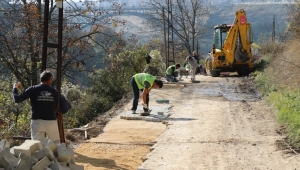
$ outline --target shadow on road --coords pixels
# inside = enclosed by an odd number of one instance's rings
[[[188,121],[197,120],[199,119],[191,118],[170,118],[170,117],[166,120],[173,121]]]
[[[76,163],[80,163],[89,164],[93,165],[95,167],[99,167],[111,169],[125,170],[129,170],[128,169],[120,167],[121,166],[117,166],[115,161],[111,159],[98,159],[90,157],[87,157],[87,156],[76,153],[75,152],[76,158]]]

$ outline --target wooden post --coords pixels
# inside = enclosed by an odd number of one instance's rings
[[[59,94],[58,103],[57,121],[59,130],[60,140],[61,143],[65,143],[64,129],[63,126],[63,118],[62,113],[60,107],[61,84],[61,78],[62,74],[61,70],[62,66],[62,41],[63,21],[63,6],[60,7],[62,8],[58,8],[59,12],[58,29],[58,43],[56,44],[46,42],[48,41],[48,29],[49,9],[49,0],[45,0],[44,19],[43,43],[42,54],[42,67],[41,72],[45,70],[46,70],[47,53],[47,49],[48,47],[53,48],[57,48],[57,90]],[[62,1],[61,4],[63,3]]]
[[[61,78],[62,74],[61,70],[62,66],[62,40],[63,22],[63,7],[61,8],[59,8],[59,13],[58,30],[58,43],[57,66],[57,89],[59,93],[59,100],[60,102],[61,88]],[[61,143],[65,143],[64,129],[63,124],[63,118],[61,110],[59,105],[59,107],[57,115],[58,128],[59,128],[60,141]]]
[[[44,22],[43,35],[43,39],[42,56],[42,66],[41,71],[42,73],[45,69],[46,70],[47,53],[47,49],[48,35],[48,26],[49,10],[49,0],[45,0],[44,13]]]

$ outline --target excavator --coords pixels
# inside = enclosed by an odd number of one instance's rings
[[[253,67],[253,57],[251,51],[252,38],[251,25],[247,21],[246,15],[245,11],[242,9],[236,12],[236,16],[233,24],[224,24],[218,25],[214,27],[214,32],[212,50],[205,59],[205,63],[207,75],[214,77],[219,77],[221,72],[237,72],[239,76],[246,76],[252,71]]]

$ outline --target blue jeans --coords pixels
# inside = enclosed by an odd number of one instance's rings
[[[130,81],[130,82],[132,89],[134,97],[133,100],[133,104],[131,110],[132,110],[136,111],[137,109],[139,97],[139,90],[137,85],[134,79],[134,77],[132,77]],[[146,96],[146,103],[148,107],[149,105],[149,92]],[[145,108],[144,111],[146,112]],[[143,89],[140,90],[143,91]]]
[[[173,75],[166,75],[166,78],[168,82],[175,82],[175,79]]]
[[[166,75],[166,78],[168,82],[175,82],[175,77],[178,77],[178,72],[174,72],[174,75],[176,76],[170,75]]]

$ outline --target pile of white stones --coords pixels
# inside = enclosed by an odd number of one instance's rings
[[[57,144],[47,138],[42,134],[37,134],[33,140],[27,140],[19,146],[16,146],[9,148],[10,146],[9,142],[4,138],[0,143],[0,170],[84,170],[83,166],[75,164],[74,153],[73,149],[68,149],[65,143]]]

